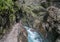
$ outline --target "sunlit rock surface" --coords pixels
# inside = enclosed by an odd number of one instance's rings
[[[12,29],[9,34],[8,34],[4,36],[3,37],[0,41],[1,42],[27,42],[28,41],[27,38],[27,34],[26,30],[22,27],[21,23],[16,23],[13,27],[12,25]]]
[[[14,25],[11,31],[7,36],[7,38],[5,38],[4,42],[17,42],[18,41],[17,38],[18,40],[18,35],[20,28],[19,23],[15,24],[17,25]]]

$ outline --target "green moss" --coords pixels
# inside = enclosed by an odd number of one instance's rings
[[[2,35],[5,30],[8,31],[7,28],[9,29],[10,28],[10,24],[14,24],[12,23],[14,22],[16,18],[15,17],[15,13],[18,9],[18,8],[15,4],[14,6],[14,2],[11,0],[0,0],[0,30],[1,30],[0,33],[2,33]],[[1,28],[1,26],[2,27],[2,31]]]
[[[9,19],[10,17],[10,22],[16,21],[15,20],[15,15],[14,14],[10,14]]]

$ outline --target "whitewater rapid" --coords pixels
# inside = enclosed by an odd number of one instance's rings
[[[24,26],[26,29],[28,33],[28,37],[26,38],[28,38],[28,42],[43,42],[43,36],[42,35],[38,35],[40,34],[33,29],[26,26]]]

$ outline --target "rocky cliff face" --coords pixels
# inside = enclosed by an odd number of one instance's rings
[[[46,30],[45,30],[46,29],[45,26],[41,25],[40,22],[43,23],[43,19],[46,22],[47,21],[49,22],[49,25],[47,26],[48,28],[47,29],[49,29],[48,31],[52,34],[51,30],[52,31],[52,29],[54,26],[56,26],[53,21],[55,21],[57,19],[58,21],[60,21],[60,15],[59,14],[60,14],[60,9],[59,8],[60,6],[58,5],[59,3],[57,1],[59,1],[59,0],[55,1],[55,0],[52,0],[53,1],[52,4],[50,3],[50,6],[47,0],[19,0],[19,2],[21,2],[20,4],[22,5],[23,7],[22,7],[22,10],[23,10],[24,14],[26,15],[24,19],[22,19],[23,23],[25,24],[25,23],[31,27],[32,27],[37,30],[38,32],[41,32],[43,35],[46,36]],[[53,35],[55,34],[56,31],[55,30]],[[45,14],[49,14],[49,17],[47,17],[48,15]],[[35,21],[37,19],[37,23]],[[53,25],[49,27],[49,25]],[[44,6],[47,6],[46,8]],[[48,36],[49,36],[49,33],[48,33]],[[40,4],[42,3],[43,5]],[[49,5],[49,8],[48,5]],[[53,5],[51,6],[51,5]],[[56,17],[58,17],[56,18]],[[52,18],[54,18],[52,19]],[[51,1],[50,1],[51,2]],[[48,12],[48,13],[47,13]],[[46,16],[45,15],[46,15]],[[44,17],[45,16],[45,17]],[[25,19],[25,20],[24,19]],[[24,20],[24,21],[23,20]],[[46,24],[45,24],[46,25]],[[42,26],[43,26],[43,27]]]
[[[45,37],[49,38],[49,40],[52,40],[50,39],[51,36],[50,35],[55,35],[55,33],[56,31],[53,31],[53,33],[52,33],[52,28],[57,25],[54,24],[54,22],[57,19],[58,20],[58,23],[60,21],[60,9],[55,5],[54,4],[56,4],[56,3],[53,3],[53,5],[48,7],[47,5],[49,4],[47,4],[47,0],[18,0],[16,2],[19,7],[20,8],[22,9],[23,18],[21,19],[23,23],[22,24],[31,27],[40,33]],[[18,40],[19,42],[28,42],[27,35],[28,35],[26,29],[23,29],[23,27],[21,27],[21,29],[20,29],[20,34],[19,34]],[[59,32],[60,30],[59,31],[57,31],[59,34],[60,32]],[[59,29],[60,27],[56,28]],[[43,3],[43,5],[40,4]],[[47,6],[46,8],[44,6]],[[60,25],[58,24],[60,26]],[[47,33],[47,32],[49,32]],[[9,42],[7,41],[7,42]],[[54,5],[54,6],[53,6]],[[56,7],[55,6],[56,6]],[[20,14],[21,14],[21,13]],[[49,16],[48,16],[49,15]],[[56,17],[57,17],[57,18]],[[27,25],[26,24],[27,24]],[[17,26],[18,27],[18,26]],[[45,27],[46,26],[46,27]],[[15,29],[14,29],[15,30]],[[32,30],[33,31],[33,30]],[[16,32],[16,31],[15,31]],[[13,33],[12,33],[13,34]],[[51,34],[50,33],[51,33]],[[53,34],[54,33],[54,34]],[[50,36],[50,37],[49,36]],[[8,38],[7,38],[8,39]],[[59,39],[59,38],[58,39]],[[20,41],[19,40],[20,40]]]

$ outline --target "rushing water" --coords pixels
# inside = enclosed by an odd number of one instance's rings
[[[28,42],[52,42],[53,38],[54,40],[54,35],[53,37],[51,33],[47,33],[48,35],[45,39],[42,34],[37,32],[37,31],[32,28],[30,28],[26,26],[23,27],[26,29],[26,30],[28,34],[27,39],[28,37]],[[2,41],[0,39],[0,42],[19,42],[18,41],[17,39],[18,33],[19,32],[21,27],[20,26],[18,22],[17,24],[13,26],[12,30],[7,36],[7,38],[3,39],[2,40]]]
[[[48,42],[48,39],[46,39],[43,37],[44,36],[40,34],[33,29],[25,26],[26,29],[28,33],[28,37],[26,38],[28,38],[28,42]]]

